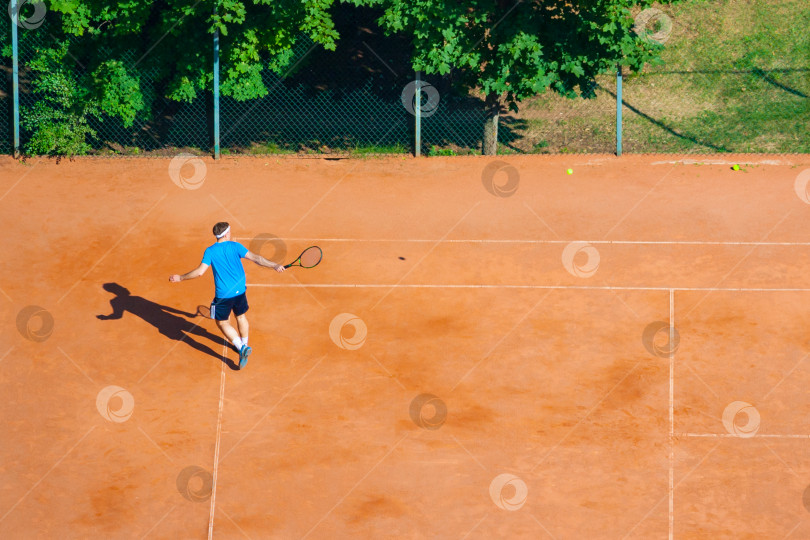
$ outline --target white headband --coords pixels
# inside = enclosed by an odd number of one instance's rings
[[[214,236],[218,239],[224,237],[230,230],[230,226],[229,226],[220,234]]]

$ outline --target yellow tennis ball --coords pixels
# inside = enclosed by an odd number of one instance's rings
[[[732,169],[736,171],[740,170],[740,168],[738,164],[734,164],[736,165],[733,165]]]
[[[570,168],[566,171],[569,175],[573,174],[573,170]]]

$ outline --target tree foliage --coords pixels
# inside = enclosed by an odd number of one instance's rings
[[[452,71],[454,80],[464,91],[479,90],[487,97],[488,114],[496,120],[501,103],[516,112],[520,101],[550,89],[567,97],[594,97],[596,76],[623,66],[638,72],[647,62],[655,63],[662,46],[634,33],[631,10],[648,7],[652,0],[471,0],[463,2],[452,0],[351,0],[356,4],[380,6],[384,12],[379,22],[388,33],[404,33],[413,38],[413,68],[429,74],[446,74]],[[488,138],[493,135],[485,130],[485,154]]]
[[[81,55],[92,65],[112,59],[129,61],[135,68],[156,70],[164,83],[166,97],[180,101],[191,101],[212,83],[212,52],[214,31],[219,29],[222,67],[221,94],[241,100],[253,99],[266,95],[267,91],[262,81],[261,72],[266,67],[280,74],[290,63],[292,47],[303,34],[327,49],[333,49],[337,36],[329,12],[333,0],[262,0],[170,1],[120,0],[112,2],[97,0],[55,0],[49,3],[49,10],[60,14],[61,26],[66,35],[82,37]]]
[[[66,67],[67,44],[63,43],[56,47],[43,50],[30,62],[29,67],[37,76],[32,78],[33,89],[38,98],[35,104],[29,109],[23,109],[21,117],[22,126],[34,133],[26,145],[27,152],[38,154],[49,154],[72,155],[85,153],[89,148],[86,140],[88,136],[94,136],[95,132],[88,124],[89,118],[99,114],[97,102],[92,98],[88,89],[80,84],[72,70]]]
[[[333,0],[218,0],[214,1],[76,0],[52,0],[47,6],[46,28],[22,32],[21,41],[33,42],[34,56],[24,61],[34,75],[33,90],[38,102],[31,108],[23,111],[25,127],[33,131],[27,150],[39,153],[73,154],[88,150],[86,139],[95,135],[89,124],[107,117],[119,118],[125,127],[130,127],[137,118],[147,119],[156,92],[171,100],[189,102],[211,88],[213,77],[213,35],[219,30],[221,55],[221,94],[239,100],[257,99],[268,94],[261,74],[265,68],[281,74],[290,66],[293,45],[304,35],[327,49],[333,49],[337,35],[329,13]],[[141,72],[149,72],[156,89],[141,87]]]
[[[429,74],[447,74],[453,69],[455,78],[466,88],[479,88],[486,94],[502,95],[506,105],[515,110],[518,102],[549,89],[569,97],[592,97],[596,75],[624,66],[638,72],[647,62],[655,62],[662,46],[634,34],[631,8],[644,8],[652,4],[652,0],[543,0],[526,2],[511,0],[473,0],[462,2],[451,0],[352,0],[357,4],[376,5],[385,9],[379,23],[390,33],[403,32],[413,37],[413,68]]]
[[[330,13],[334,0],[53,0],[48,3],[47,34],[53,38],[50,44],[36,47],[36,55],[25,62],[38,76],[33,88],[42,101],[26,113],[26,126],[44,133],[33,138],[31,148],[62,152],[82,151],[85,139],[93,135],[90,123],[113,116],[129,127],[138,119],[148,119],[156,95],[188,103],[212,86],[212,34],[219,31],[221,54],[221,93],[242,102],[267,96],[263,73],[267,68],[280,75],[292,68],[294,44],[304,36],[326,49],[333,50],[338,36]],[[340,0],[347,4],[374,6],[381,11],[379,23],[389,35],[406,36],[412,43],[412,67],[428,74],[453,74],[453,81],[465,92],[475,89],[485,94],[490,130],[485,127],[485,140],[497,139],[497,116],[502,104],[516,111],[520,101],[550,89],[567,97],[593,97],[597,75],[623,66],[635,71],[658,58],[661,46],[634,33],[631,12],[651,5],[651,0],[468,0]],[[148,73],[152,85],[144,89],[139,73]],[[62,120],[69,126],[66,132],[55,125]]]

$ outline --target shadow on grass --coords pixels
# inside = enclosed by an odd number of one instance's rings
[[[757,68],[751,70],[752,74],[758,77],[764,81],[776,87],[789,93],[797,96],[803,98],[808,98],[808,95],[801,92],[797,90],[780,83],[770,76],[768,71],[762,70]]]
[[[711,148],[719,152],[732,152],[728,148],[699,139],[693,135],[681,133],[676,130],[672,127],[659,120],[654,118],[622,99],[622,104],[629,109],[656,126],[678,138],[691,142],[695,144]],[[610,90],[602,88],[604,90],[616,100],[616,94]]]

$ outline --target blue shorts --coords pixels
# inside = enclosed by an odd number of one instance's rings
[[[211,318],[220,321],[228,320],[232,310],[235,316],[243,315],[249,308],[245,293],[242,294],[234,297],[221,299],[216,297],[211,304],[210,309]]]

